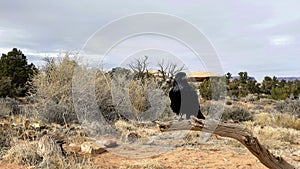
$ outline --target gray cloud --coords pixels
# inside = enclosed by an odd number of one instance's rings
[[[278,74],[287,76],[300,74],[299,68],[296,65],[300,53],[299,49],[300,25],[300,13],[298,9],[300,3],[296,0],[281,1],[277,0],[273,1],[247,0],[242,1],[226,0],[198,1],[190,1],[186,2],[177,0],[171,0],[161,1],[157,0],[151,1],[120,1],[92,0],[87,2],[78,0],[68,1],[55,0],[46,2],[35,0],[18,1],[14,0],[0,2],[0,48],[10,48],[17,47],[29,51],[31,56],[30,60],[34,60],[39,61],[38,57],[44,54],[50,53],[52,55],[58,51],[73,50],[80,50],[85,42],[96,30],[115,19],[135,13],[144,12],[161,12],[181,17],[194,25],[206,35],[214,45],[219,54],[225,72],[232,72],[236,74],[240,71],[249,71],[250,74],[261,79],[266,74]],[[290,37],[290,41],[280,42],[280,37]],[[111,32],[112,37],[115,32]]]

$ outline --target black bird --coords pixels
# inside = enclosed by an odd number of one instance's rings
[[[171,107],[174,113],[181,116],[186,113],[186,119],[190,119],[191,115],[195,116],[200,119],[205,119],[205,118],[201,112],[197,94],[193,87],[191,87],[188,83],[186,73],[182,72],[178,72],[180,73],[177,73],[173,82],[173,86],[169,93],[169,95],[171,102]]]

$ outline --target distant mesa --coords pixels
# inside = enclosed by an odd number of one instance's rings
[[[193,72],[191,72],[187,74],[188,78],[192,81],[199,82],[201,82],[207,79],[215,77],[221,77],[223,76],[215,73],[209,72],[191,71]]]
[[[277,78],[280,82],[281,80],[290,81],[300,80],[300,77],[277,77]]]
[[[278,77],[274,76],[276,77],[278,81],[280,81],[284,80],[288,82],[289,81],[291,81],[300,80],[300,77]],[[236,79],[238,80],[240,77],[238,76],[233,76],[233,78],[232,76],[230,80],[232,81]],[[257,80],[253,77],[248,77],[252,80]]]

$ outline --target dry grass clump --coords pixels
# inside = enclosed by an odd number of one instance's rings
[[[184,137],[184,139],[183,137],[184,145],[197,145],[199,142],[199,132],[191,131],[189,131]]]
[[[284,149],[292,144],[298,144],[300,136],[300,132],[298,130],[273,126],[261,126],[256,124],[258,123],[254,122],[245,122],[244,125],[252,131],[254,135],[255,136],[259,139],[260,143],[265,146],[269,149]]]
[[[279,128],[275,128],[268,126],[262,128],[257,126],[257,127],[254,128],[254,132],[255,134],[261,142],[264,145],[268,148],[273,149],[282,149],[287,146],[291,144],[291,143],[295,143],[296,140],[300,138],[300,134],[299,131],[293,129]]]
[[[281,113],[273,114],[265,113],[262,113],[254,115],[254,121],[258,124],[262,126],[274,126],[288,128],[292,128],[298,130],[300,130],[300,119],[290,114],[279,114]]]
[[[36,141],[31,142],[27,141],[22,141],[24,142],[20,142],[11,147],[11,149],[7,151],[7,152],[3,157],[3,159],[9,161],[9,162],[13,162],[22,165],[35,165],[39,164],[42,160],[42,156],[41,158],[37,153],[37,147],[38,145]]]
[[[31,141],[33,142],[25,141],[21,141],[23,142],[19,142],[12,147],[3,157],[4,160],[22,165],[33,166],[35,166],[40,169],[89,169],[93,168],[97,169],[98,167],[93,164],[89,158],[69,156],[65,157],[54,151],[53,150],[53,154],[52,154],[47,157],[42,154],[38,151],[39,149],[38,145],[39,146],[37,141]]]
[[[10,149],[13,144],[13,143],[15,139],[19,134],[19,131],[13,128],[12,129],[11,122],[7,118],[9,117],[2,117],[0,120],[0,158]]]
[[[140,161],[129,164],[122,165],[119,169],[165,169],[166,167],[158,162],[157,161],[153,161],[143,160],[144,161]]]
[[[98,169],[99,167],[94,165],[90,159],[91,158],[81,158],[70,156],[72,157],[64,158],[53,158],[51,159],[51,163],[44,165],[46,164],[40,165],[38,165],[38,169]]]
[[[118,120],[114,125],[117,130],[121,132],[125,132],[132,131],[136,130],[136,126],[133,124],[129,122],[122,120]]]
[[[133,122],[126,121],[122,120],[118,120],[114,125],[116,130],[120,132],[122,136],[122,140],[124,141],[128,140],[128,135],[133,134],[134,134],[139,138],[142,140],[149,140],[146,138],[157,135],[160,132],[158,132],[156,127],[154,126],[150,127],[149,125],[148,127],[142,126],[136,123],[137,124],[133,124]]]
[[[99,169],[99,167],[93,164],[93,163],[90,158],[86,159],[87,158],[80,159],[75,157],[71,157],[69,158],[65,161],[60,164],[62,165],[58,165],[57,169]]]

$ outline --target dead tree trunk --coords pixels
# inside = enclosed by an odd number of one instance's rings
[[[188,121],[172,122],[162,123],[158,122],[159,129],[163,132],[167,131],[182,130],[186,130],[201,131],[218,135],[223,137],[227,137],[235,139],[242,143],[251,153],[259,159],[262,164],[269,168],[274,169],[295,169],[295,167],[290,164],[280,157],[276,157],[260,144],[257,138],[253,136],[252,132],[251,132],[245,127],[240,125],[227,123],[220,123],[222,122],[212,120],[206,121],[192,117],[192,120]],[[216,128],[213,131],[212,128]]]

